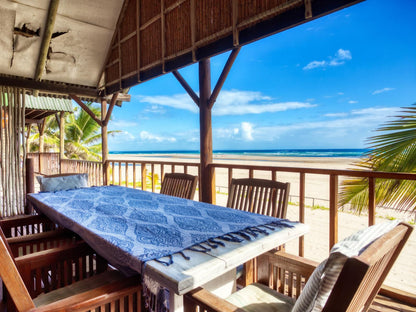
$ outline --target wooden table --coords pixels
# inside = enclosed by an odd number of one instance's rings
[[[140,248],[140,244],[131,249],[124,249],[124,245],[132,244],[132,239],[141,240],[142,236],[127,237],[137,227],[136,223],[128,226],[125,236],[120,235],[125,242],[117,246],[112,244],[108,239],[109,232],[105,232],[102,225],[106,223],[105,227],[109,224],[105,219],[116,222],[121,218],[120,205],[116,210],[116,204],[103,213],[102,206],[108,205],[108,197],[104,195],[105,200],[101,203],[97,203],[94,197],[101,196],[99,192],[106,191],[113,194],[115,192],[117,203],[127,199],[138,198],[137,202],[146,203],[155,207],[149,208],[150,212],[164,211],[165,207],[159,207],[168,201],[170,206],[175,202],[182,209],[191,209],[194,214],[205,209],[205,219],[208,211],[215,209],[215,215],[225,213],[236,217],[262,219],[266,217],[225,208],[148,192],[118,187],[98,187],[71,191],[67,193],[35,194],[29,194],[28,199],[34,206],[37,211],[46,215],[54,221],[77,233],[112,264],[120,269],[125,264],[129,270],[136,271],[153,280],[169,290],[170,298],[170,311],[183,311],[182,295],[197,287],[202,286],[222,297],[227,296],[235,290],[236,267],[261,254],[300,236],[304,235],[308,230],[308,226],[300,223],[290,223],[293,227],[280,227],[274,230],[267,229],[268,235],[258,234],[256,238],[239,242],[222,242],[226,245],[213,248],[206,252],[201,252],[186,250],[185,254],[191,259],[186,259],[178,253],[172,254],[173,263],[168,266],[155,260],[142,261],[134,255],[134,251]],[[136,207],[129,207],[125,217],[130,222],[136,211],[142,213],[147,208],[140,204]],[[93,212],[100,214],[93,223],[88,215]],[[188,218],[188,215],[179,215],[181,220]],[[138,218],[137,224],[144,224],[143,219]],[[194,220],[195,216],[192,212],[188,220]],[[97,223],[101,225],[94,229],[92,225]],[[199,233],[197,227],[192,233]],[[97,191],[97,195],[88,193]],[[115,228],[119,227],[118,223],[114,224]],[[227,223],[220,225],[227,227]],[[77,216],[81,219],[78,223]],[[78,207],[72,207],[71,203]]]
[[[191,260],[185,260],[181,255],[174,255],[174,263],[169,266],[167,266],[156,261],[150,261],[146,264],[145,273],[153,279],[166,287],[170,290],[170,305],[171,311],[183,311],[183,302],[182,295],[189,291],[201,286],[222,298],[228,297],[236,288],[236,268],[249,260],[254,258],[278,246],[286,243],[307,233],[309,229],[307,225],[300,223],[294,223],[294,228],[286,228],[279,231],[270,233],[268,236],[263,235],[255,240],[238,243],[227,242],[225,247],[220,247],[207,253],[191,252]]]

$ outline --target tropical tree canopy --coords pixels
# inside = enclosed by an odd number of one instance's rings
[[[75,107],[73,114],[68,114],[65,119],[65,141],[64,150],[65,155],[68,159],[101,160],[102,143],[101,145],[101,128],[91,116],[79,107]],[[46,121],[44,138],[45,146],[50,148],[59,146],[59,129],[55,116],[49,116]],[[30,149],[31,151],[38,150],[38,145],[34,142],[38,142],[39,133],[35,133],[30,139],[32,142]],[[95,115],[100,118],[101,112],[100,108],[93,106],[91,103],[86,104]],[[115,130],[117,131],[109,131],[108,134],[113,134],[121,131]]]
[[[384,133],[369,138],[370,151],[367,153],[366,158],[356,163],[356,165],[368,170],[388,172],[397,172],[416,173],[416,104],[410,107],[402,108],[401,115],[396,117],[393,121],[389,122],[382,126],[377,130]],[[376,179],[376,192],[375,196],[377,205],[392,207],[404,211],[414,211],[416,207],[416,181],[404,180]],[[344,205],[349,203],[353,209],[360,212],[368,208],[368,180],[356,178],[343,181],[340,197],[340,204]]]

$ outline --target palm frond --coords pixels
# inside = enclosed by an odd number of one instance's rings
[[[372,137],[368,139],[370,150],[367,154],[367,158],[354,164],[368,170],[390,172],[397,172],[416,173],[416,106],[415,105],[402,109],[401,114],[396,120],[391,121],[377,130],[384,133]],[[394,180],[376,179],[376,203],[379,205],[392,207],[404,211],[414,211],[416,207],[416,181],[404,180]],[[353,209],[360,212],[368,208],[368,182],[364,179],[352,179],[343,181],[340,197],[340,204],[345,206],[348,202]]]

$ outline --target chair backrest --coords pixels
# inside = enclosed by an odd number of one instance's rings
[[[8,291],[18,311],[27,311],[35,307],[33,302],[17,268],[4,234],[0,227],[0,276]]]
[[[360,256],[348,258],[342,269],[340,274],[322,311],[328,312],[331,311],[346,311],[350,312],[357,311],[367,311],[378,292],[384,280],[401,251],[413,229],[409,224],[401,223],[369,245]]]
[[[246,179],[232,179],[229,189],[229,194],[227,203],[227,207],[280,218],[286,218],[288,199],[290,188],[290,183],[285,183],[269,180],[248,178]]]
[[[162,182],[161,189],[160,193],[162,194],[174,196],[189,199],[193,199],[195,193],[197,182],[197,176],[181,173],[166,173]]]

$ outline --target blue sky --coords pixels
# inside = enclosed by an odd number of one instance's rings
[[[409,106],[416,102],[416,17],[416,0],[368,0],[354,6],[245,46],[241,50],[214,106],[212,121],[214,150],[235,149],[337,148],[366,148],[366,140],[379,125],[398,114],[400,107]],[[171,73],[136,86],[130,90],[131,102],[123,103],[122,108],[115,107],[108,129],[124,131],[109,138],[109,151],[190,150],[199,150],[199,117],[197,107]],[[226,53],[211,59],[212,89],[230,53]],[[198,94],[198,65],[192,65],[179,71]]]

